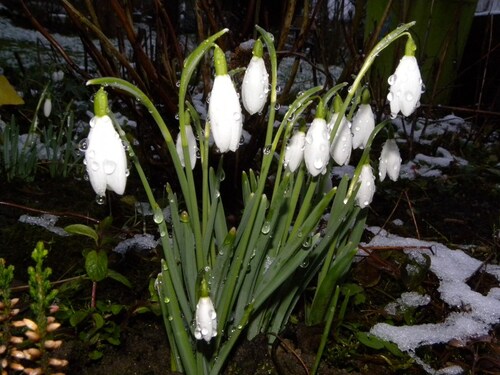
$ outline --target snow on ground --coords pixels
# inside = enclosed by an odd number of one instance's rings
[[[377,227],[372,227],[367,229],[377,235],[363,247],[401,247],[412,258],[418,261],[425,253],[431,260],[430,270],[436,275],[439,280],[440,301],[431,301],[437,304],[443,302],[453,308],[454,312],[450,313],[441,323],[423,324],[408,326],[397,326],[384,323],[378,323],[372,327],[370,333],[380,338],[397,344],[399,349],[406,352],[430,374],[456,374],[461,373],[461,369],[456,366],[437,370],[433,369],[415,354],[417,349],[424,346],[436,344],[445,344],[452,340],[465,341],[488,334],[493,325],[500,323],[500,287],[492,288],[486,296],[472,290],[466,282],[474,273],[482,268],[500,281],[499,266],[485,266],[482,262],[468,255],[460,250],[452,250],[440,243],[424,241],[392,235]],[[385,308],[390,312],[394,311],[400,305],[412,306],[424,305],[431,302],[429,296],[420,296],[412,294],[404,293],[396,303],[390,304]]]

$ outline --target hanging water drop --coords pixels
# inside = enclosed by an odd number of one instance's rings
[[[104,195],[96,195],[96,196],[95,200],[97,204],[102,205],[104,204],[106,199]]]

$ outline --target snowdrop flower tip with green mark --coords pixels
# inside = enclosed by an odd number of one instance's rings
[[[259,38],[255,43],[253,50],[253,56],[245,72],[241,90],[243,105],[250,115],[260,112],[263,108],[266,102],[269,90],[269,76],[266,69],[263,57],[263,45]]]
[[[212,338],[217,336],[217,315],[212,301],[209,295],[208,286],[205,280],[202,280],[201,291],[201,296],[198,301],[195,314],[195,328],[194,335],[197,340],[204,339],[207,343],[211,341]]]
[[[323,118],[315,118],[308,129],[305,139],[304,152],[304,159],[307,169],[312,176],[316,176],[320,173],[325,174],[329,158],[329,134],[326,122]]]
[[[402,57],[393,75],[388,78],[388,82],[390,87],[387,97],[390,103],[391,114],[394,118],[400,112],[405,116],[410,116],[419,105],[419,101],[423,90],[423,85],[419,68],[417,61],[414,55],[416,47],[413,40],[410,36],[407,42],[405,56]]]
[[[375,179],[372,170],[371,166],[369,164],[365,164],[362,168],[359,178],[360,187],[357,192],[356,198],[356,202],[359,207],[364,208],[368,206],[371,203],[376,189],[375,184]]]
[[[392,181],[396,181],[398,179],[400,171],[402,158],[401,160],[399,149],[395,139],[388,139],[384,144],[382,149],[381,154],[379,161],[379,177],[380,181],[384,180],[387,174]]]
[[[352,148],[352,143],[351,124],[344,116],[335,135],[330,147],[330,155],[338,165],[348,165],[351,154]],[[332,130],[338,116],[338,114],[334,113],[331,120],[328,125],[329,129]]]
[[[288,145],[286,148],[284,160],[284,166],[288,168],[292,173],[299,167],[304,157],[304,152],[305,140],[306,136],[303,131],[298,131],[292,136]]]
[[[106,189],[113,191],[120,195],[124,193],[128,173],[127,170],[127,162],[125,150],[118,134],[114,128],[111,118],[107,114],[107,93],[101,88],[96,95],[94,101],[95,115],[90,121],[90,125],[91,129],[87,138],[88,146],[85,152],[85,161],[87,173],[91,184],[97,195],[104,196]]]
[[[220,48],[216,46],[214,50],[214,56],[216,73],[210,97],[209,108],[209,116],[211,128],[215,144],[221,153],[229,151],[236,151],[239,146],[242,133],[242,114],[239,99],[231,78],[227,73],[227,68],[224,54]]]
[[[196,141],[192,128],[193,127],[189,125],[185,125],[185,129],[187,140],[187,145],[189,152],[189,156],[191,169],[194,169],[196,162],[197,157],[196,156],[198,149]],[[179,131],[176,142],[176,147],[179,158],[182,166],[185,167],[184,153],[182,147],[181,135]]]

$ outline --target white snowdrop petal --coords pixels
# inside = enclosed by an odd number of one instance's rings
[[[356,198],[356,202],[359,207],[364,208],[368,206],[371,203],[376,189],[375,184],[375,179],[370,165],[365,164],[362,168],[359,178],[360,187],[357,192]]]
[[[43,111],[45,117],[49,117],[51,113],[52,107],[52,102],[50,98],[46,98],[44,102]]]
[[[328,130],[325,119],[315,118],[309,128],[305,140],[306,140],[304,148],[304,159],[308,172],[313,176],[315,176],[326,171],[326,167],[329,159],[329,153]]]
[[[381,154],[379,161],[379,177],[380,181],[384,180],[387,174],[392,181],[397,181],[399,176],[401,165],[402,158],[401,160],[399,149],[395,140],[396,139],[388,139],[384,144],[382,149]]]
[[[191,169],[195,169],[196,161],[197,157],[196,156],[198,150],[196,140],[191,125],[186,125],[185,128],[187,140],[187,145],[189,152],[190,163]],[[176,142],[176,149],[180,160],[183,167],[185,167],[184,152],[183,154],[181,139],[181,135],[179,131]]]
[[[375,125],[375,120],[373,112],[371,106],[368,104],[360,104],[358,110],[353,118],[352,125],[352,129],[351,127],[353,137],[352,140],[352,149],[365,148],[367,144],[370,135],[374,129]]]
[[[291,137],[289,144],[286,149],[284,160],[284,164],[291,172],[295,172],[298,168],[303,159],[304,155],[305,140],[306,136],[304,132],[299,131]]]
[[[348,164],[350,157],[352,149],[352,135],[350,130],[351,126],[350,122],[343,116],[338,129],[336,133],[330,146],[330,154],[334,161],[340,166]],[[330,121],[328,125],[329,129],[332,129],[336,121],[338,115],[339,114],[335,113]]]
[[[242,132],[242,120],[241,107],[239,101],[238,96],[230,77],[227,75],[219,75],[215,77],[210,97],[209,108],[209,115],[212,134],[215,142],[220,152],[234,151],[238,148]]]
[[[259,57],[253,56],[245,72],[241,90],[243,105],[250,115],[260,112],[263,108],[266,102],[268,94],[269,76],[267,72],[263,58]]]

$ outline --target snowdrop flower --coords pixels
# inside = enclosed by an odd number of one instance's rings
[[[371,166],[369,164],[365,164],[362,168],[359,178],[360,185],[355,198],[356,202],[359,207],[364,208],[370,204],[373,198],[376,189],[375,186],[375,179],[372,170]]]
[[[351,123],[343,116],[337,131],[330,146],[330,154],[334,161],[339,165],[348,165],[352,149],[352,144]],[[329,130],[331,131],[338,117],[338,113],[334,113],[328,125]]]
[[[311,124],[308,130],[305,138],[304,155],[304,159],[307,169],[312,176],[316,176],[320,173],[325,174],[329,158],[329,132],[324,116],[324,107],[321,101],[316,112],[316,117]]]
[[[197,157],[196,156],[198,149],[195,137],[191,125],[186,124],[185,129],[187,141],[187,145],[188,149],[191,169],[194,169],[196,162]],[[182,166],[185,167],[184,153],[183,151],[181,137],[181,133],[179,132],[176,142],[176,147],[179,158]]]
[[[214,56],[216,75],[210,97],[209,108],[209,116],[213,137],[216,145],[220,152],[224,153],[230,150],[235,151],[239,146],[242,133],[242,114],[238,96],[230,77],[227,73],[227,67],[224,52],[216,45],[214,51]]]
[[[64,72],[61,70],[57,70],[59,71],[54,71],[52,74],[52,81],[55,82],[59,82],[63,80],[64,76]]]
[[[102,87],[97,93],[94,101],[95,115],[90,121],[90,131],[87,140],[88,146],[85,152],[85,161],[87,173],[91,184],[94,190],[98,196],[104,196],[106,188],[119,194],[123,194],[125,189],[127,176],[127,161],[125,151],[120,138],[113,125],[110,117],[106,114],[108,109],[107,95]]]
[[[388,78],[388,82],[390,86],[389,92],[386,98],[390,101],[391,116],[394,117],[400,112],[405,116],[410,116],[419,105],[419,101],[423,90],[423,85],[419,68],[415,55],[416,45],[410,36],[406,44],[405,54],[400,61],[393,75]]]
[[[392,181],[396,181],[398,179],[401,166],[401,160],[399,149],[395,140],[396,139],[389,139],[384,143],[379,160],[379,177],[380,181],[384,180],[387,174]]]
[[[292,136],[288,145],[286,148],[284,159],[284,166],[288,168],[292,173],[299,167],[304,157],[304,152],[305,140],[306,136],[303,131],[298,131]]]
[[[208,343],[212,338],[217,336],[217,315],[212,301],[208,294],[209,294],[207,283],[203,278],[201,288],[201,296],[198,301],[195,314],[195,326],[194,335],[197,340],[203,339]]]
[[[245,72],[241,90],[243,105],[250,115],[261,112],[266,102],[269,90],[269,76],[266,70],[264,59],[262,58],[263,54],[263,45],[259,38],[255,43],[253,50],[253,56]]]
[[[47,96],[45,99],[43,108],[43,112],[45,117],[49,117],[51,113],[52,108],[52,104],[50,96]]]
[[[361,102],[356,113],[353,118],[352,123],[352,145],[353,149],[361,148],[365,148],[371,133],[374,129],[375,125],[375,119],[370,103],[370,95],[368,90],[364,89],[362,96]]]

